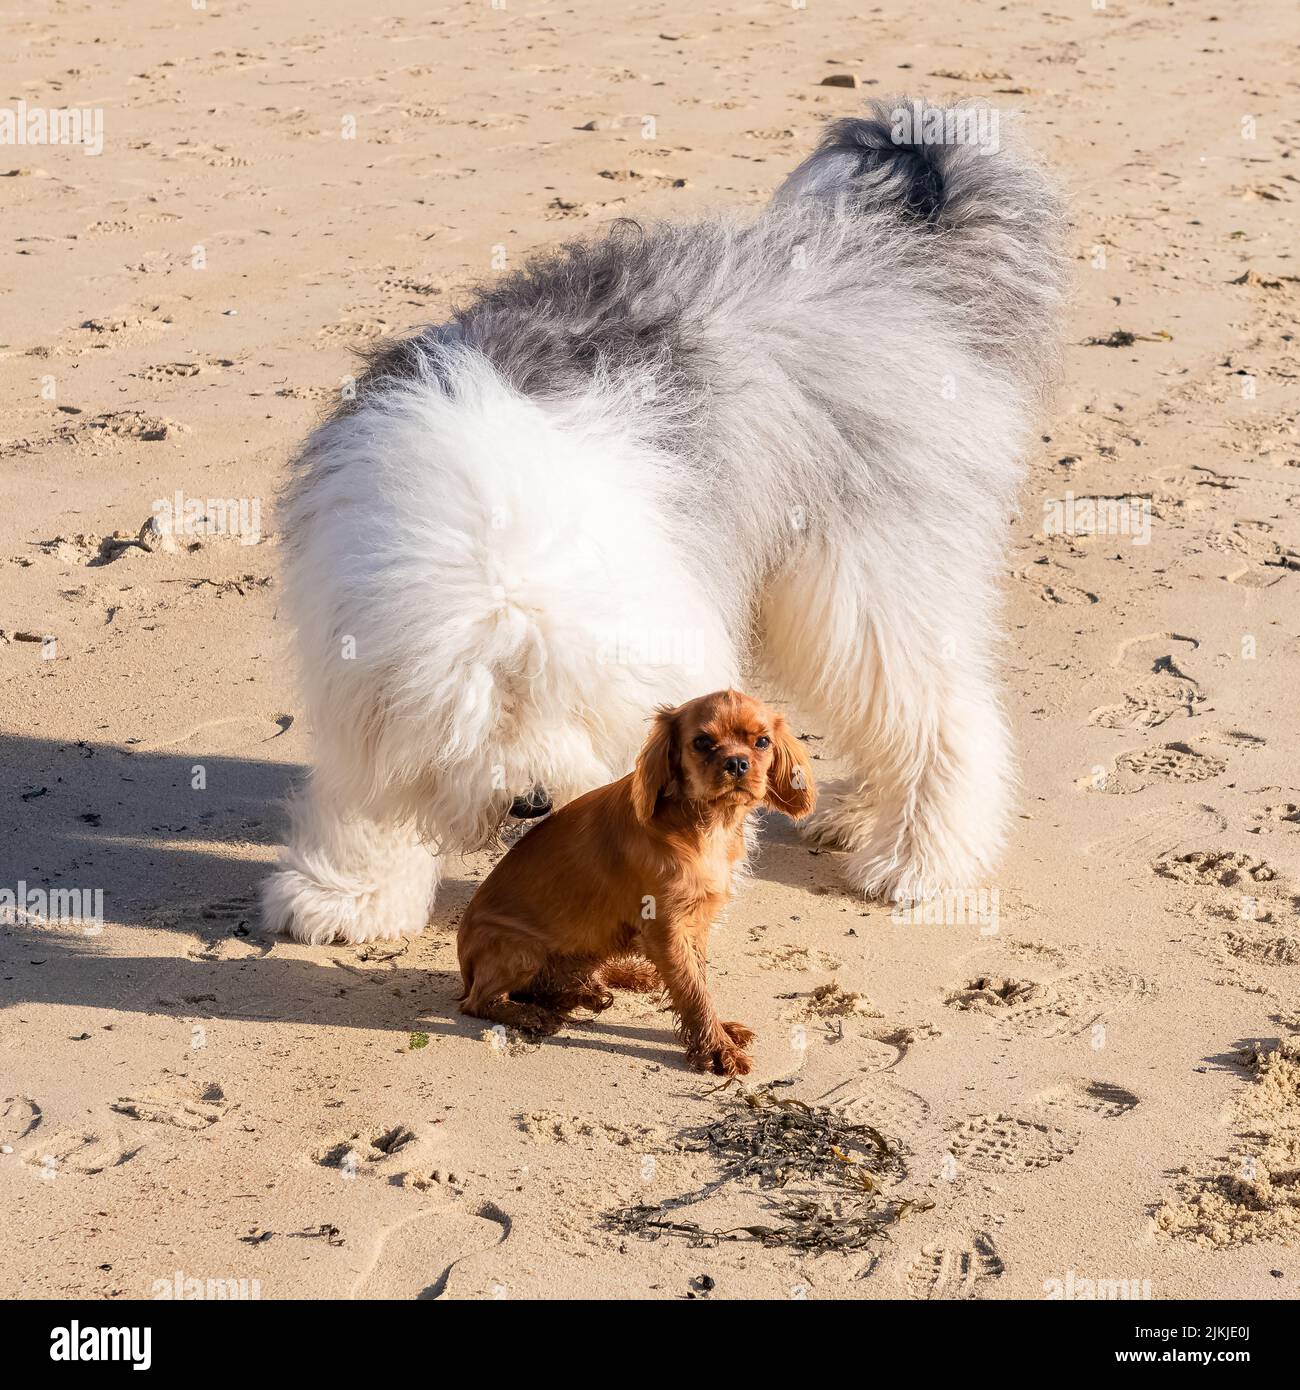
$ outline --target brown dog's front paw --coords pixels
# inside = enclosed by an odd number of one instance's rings
[[[726,1077],[750,1074],[752,1062],[749,1056],[728,1037],[715,1046],[702,1048],[688,1053],[688,1060],[695,1069]]]
[[[745,1048],[754,1041],[756,1034],[742,1023],[733,1022],[722,1022],[721,1027],[738,1047]]]

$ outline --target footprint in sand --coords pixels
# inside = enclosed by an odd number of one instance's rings
[[[1118,729],[1154,728],[1175,717],[1193,717],[1195,705],[1203,702],[1204,697],[1197,688],[1170,677],[1154,677],[1123,693],[1122,703],[1097,706],[1089,713],[1089,724]]]
[[[1270,966],[1293,965],[1300,961],[1300,937],[1290,926],[1294,916],[1276,870],[1268,862],[1237,851],[1217,850],[1189,852],[1156,860],[1152,867],[1156,874],[1195,891],[1190,903],[1190,916],[1214,929],[1214,935],[1204,937],[1196,949],[1229,967],[1228,982],[1249,985],[1249,981],[1238,974],[1237,966],[1256,964]]]
[[[1270,833],[1278,831],[1300,832],[1300,804],[1293,802],[1280,802],[1264,806],[1252,812],[1252,833]]]
[[[275,393],[277,397],[295,399],[308,400],[318,402],[338,398],[338,388],[333,386],[290,386],[278,389]]]
[[[188,426],[167,418],[133,410],[102,413],[78,425],[77,433],[88,438],[108,437],[130,441],[155,442],[173,439],[191,432]]]
[[[1047,1167],[1061,1161],[1072,1153],[1079,1140],[1078,1134],[1053,1125],[1006,1113],[977,1115],[961,1123],[952,1134],[949,1149],[962,1168],[985,1173],[1019,1173]]]
[[[1214,953],[1236,962],[1274,966],[1288,966],[1300,963],[1300,936],[1293,932],[1278,929],[1267,922],[1252,923],[1243,921],[1238,928],[1226,931],[1213,943]]]
[[[187,950],[189,958],[205,962],[266,956],[274,947],[274,941],[259,935],[259,915],[256,900],[250,896],[236,896],[201,903],[167,904],[155,908],[146,914],[145,925],[158,930],[187,931],[202,939],[202,943]]]
[[[1005,943],[1006,948],[1014,954],[1022,958],[1041,961],[1058,966],[1064,966],[1069,958],[1068,952],[1060,947],[1041,939],[1008,939]]]
[[[1291,572],[1300,570],[1300,552],[1275,540],[1271,523],[1259,520],[1238,520],[1210,541],[1215,548],[1244,556],[1245,562],[1225,575],[1229,582],[1248,588],[1267,588],[1279,582]]]
[[[256,898],[250,895],[241,895],[228,898],[215,899],[198,907],[198,915],[203,921],[238,925],[249,925],[255,918],[258,910]]]
[[[90,236],[118,235],[133,234],[138,230],[138,224],[134,222],[120,219],[101,219],[87,225],[85,229],[85,235]]]
[[[1139,634],[1117,643],[1110,660],[1112,668],[1128,670],[1138,674],[1154,671],[1163,660],[1172,660],[1181,663],[1184,658],[1200,648],[1200,640],[1192,636],[1168,630]]]
[[[24,1139],[39,1127],[42,1122],[42,1109],[35,1101],[27,1097],[11,1096],[0,1102],[0,1143],[12,1145]]]
[[[274,940],[261,936],[259,908],[256,900],[248,895],[215,900],[198,906],[196,921],[191,909],[183,920],[186,926],[204,939],[203,946],[186,952],[193,959],[208,962],[266,957],[274,947]]]
[[[396,325],[377,318],[368,318],[357,320],[347,320],[323,327],[317,331],[317,347],[346,346],[353,342],[373,340],[387,336],[395,331]]]
[[[1039,594],[1043,601],[1060,606],[1081,606],[1095,604],[1100,601],[1099,595],[1075,585],[1058,583],[1044,586]]]
[[[1013,571],[1013,577],[1037,589],[1041,600],[1055,605],[1070,606],[1088,606],[1100,602],[1099,595],[1070,581],[1071,570],[1055,561],[1044,559],[1023,568]]]
[[[414,276],[397,273],[391,273],[380,280],[379,287],[386,297],[398,297],[405,298],[413,296],[417,299],[425,299],[443,294],[445,287],[442,283],[424,276]]]
[[[192,1094],[177,1094],[159,1090],[136,1096],[125,1096],[110,1104],[110,1110],[134,1120],[197,1132],[207,1129],[220,1121],[228,1110],[228,1103],[220,1084],[213,1082],[192,1088]]]
[[[163,363],[149,366],[131,375],[154,382],[178,381],[195,377],[207,372],[231,367],[235,365],[234,359],[220,358],[208,358],[198,360]]]
[[[396,1161],[407,1162],[414,1157],[419,1143],[416,1130],[402,1123],[380,1124],[367,1131],[358,1130],[314,1150],[311,1156],[314,1162],[324,1167],[338,1169],[351,1176],[358,1174],[371,1174],[383,1168],[392,1169]]]
[[[920,1300],[958,1300],[977,1299],[987,1296],[996,1280],[1002,1277],[1005,1267],[992,1235],[978,1230],[959,1242],[923,1246],[907,1270],[905,1280],[908,1296]]]
[[[541,1144],[573,1144],[591,1151],[612,1147],[636,1149],[639,1153],[662,1147],[666,1141],[664,1132],[659,1126],[619,1125],[574,1114],[549,1110],[536,1110],[520,1114],[519,1127],[533,1142]]]
[[[100,341],[97,346],[116,340],[130,340],[141,335],[152,336],[167,331],[173,324],[172,318],[160,318],[147,315],[131,314],[123,317],[95,318],[84,321],[79,330],[87,332]]]
[[[1114,1083],[1080,1079],[1058,1087],[1051,1088],[1037,1096],[1037,1103],[1049,1111],[1068,1115],[1072,1114],[1081,1120],[1089,1118],[1110,1120],[1124,1117],[1139,1104],[1139,1097],[1127,1089]]]
[[[132,375],[151,381],[167,381],[198,376],[202,370],[202,365],[197,362],[173,362],[149,366]]]
[[[1300,935],[1286,927],[1268,903],[1247,895],[1225,901],[1199,902],[1193,905],[1192,915],[1194,919],[1214,929],[1214,934],[1202,937],[1194,946],[1201,953],[1228,967],[1224,981],[1252,989],[1257,982],[1240,974],[1239,967],[1251,965],[1284,966],[1300,963]]]
[[[1223,832],[1227,827],[1227,819],[1212,806],[1203,803],[1177,806],[1167,811],[1130,818],[1119,831],[1090,842],[1083,847],[1083,853],[1088,856],[1131,863],[1144,862],[1173,853],[1187,842]]]
[[[44,1136],[22,1152],[23,1162],[34,1168],[42,1179],[53,1180],[66,1173],[92,1176],[127,1163],[140,1151],[142,1144],[128,1144],[119,1132],[112,1130],[101,1133],[92,1131],[68,1130]]]
[[[753,954],[761,969],[803,972],[814,969],[832,971],[840,968],[843,962],[823,951],[796,945],[788,945],[760,950]]]
[[[1264,861],[1236,851],[1218,850],[1204,850],[1184,853],[1159,859],[1152,866],[1158,876],[1197,888],[1248,888],[1255,885],[1270,883],[1278,877],[1273,867]]]
[[[1092,1025],[1133,1004],[1143,1002],[1155,989],[1148,980],[1122,967],[1105,965],[1045,981],[991,974],[972,978],[948,993],[944,1002],[956,1010],[981,1013],[1023,1032],[1033,1032],[1044,1038],[1077,1036]]]
[[[841,1020],[883,1017],[864,993],[845,989],[838,981],[832,980],[816,987],[809,992],[788,996],[796,1001],[792,1006],[782,1011],[781,1016],[784,1021],[793,1023],[808,1022],[830,1022]]]
[[[915,1151],[918,1137],[930,1115],[930,1105],[921,1095],[877,1074],[872,1080],[852,1079],[829,1092],[820,1100],[849,1123],[869,1124],[907,1149]]]
[[[1152,782],[1195,783],[1217,777],[1226,770],[1227,761],[1215,753],[1184,742],[1172,742],[1148,748],[1124,753],[1117,758],[1111,771],[1096,769],[1077,779],[1077,784],[1086,789],[1114,795],[1125,795],[1139,792]]]
[[[998,1016],[1031,1003],[1045,1001],[1054,997],[1050,986],[1040,982],[1009,976],[978,976],[949,992],[944,1001],[949,1005],[963,1011],[973,1011]]]
[[[1220,775],[1226,768],[1226,760],[1182,742],[1173,742],[1153,748],[1123,754],[1116,761],[1116,778],[1111,779],[1107,790],[1121,791],[1129,789],[1124,783],[1133,783],[1131,790],[1139,790],[1150,781],[1165,781],[1183,783],[1203,781]]]
[[[1103,727],[1121,729],[1155,728],[1175,717],[1192,718],[1197,705],[1203,703],[1205,698],[1198,682],[1179,666],[1177,653],[1165,652],[1154,658],[1149,669],[1149,674],[1124,693],[1121,703],[1098,706],[1089,714],[1089,723]]]
[[[842,1011],[834,1008],[823,1014],[805,1014],[801,1009],[781,1014],[791,1025],[790,1042],[798,1049],[809,1033],[823,1030],[833,1045],[830,1050],[819,1048],[806,1055],[796,1068],[813,1080],[808,1069],[815,1057],[818,1063],[815,1083],[830,1087],[817,1100],[830,1104],[847,1103],[859,1094],[871,1094],[877,1078],[897,1067],[915,1042],[935,1032],[929,1023],[910,1028],[887,1024],[878,1012],[862,1005],[861,997],[847,993],[830,996],[842,1005]],[[806,1004],[808,996],[791,996]],[[846,1021],[853,1021],[854,1027],[845,1028]],[[805,1032],[801,1040],[798,1028]]]
[[[168,734],[142,743],[136,751],[205,755],[210,756],[249,749],[268,742],[282,734],[287,726],[267,717],[239,716],[208,721],[174,734]]]
[[[428,1301],[442,1297],[454,1270],[463,1260],[489,1251],[507,1242],[512,1230],[512,1218],[494,1203],[484,1202],[474,1214],[463,1211],[419,1212],[381,1231],[370,1266],[357,1280],[349,1296],[355,1299],[395,1299]]]

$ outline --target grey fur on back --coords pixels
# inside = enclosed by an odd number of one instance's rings
[[[905,506],[914,488],[943,489],[945,476],[970,525],[999,525],[1011,504],[1013,471],[988,460],[1020,450],[1035,404],[1053,374],[1062,276],[1060,202],[1037,166],[1012,149],[894,140],[889,103],[877,102],[864,117],[837,121],[759,215],[643,226],[622,220],[594,238],[549,249],[475,295],[453,320],[381,351],[361,385],[359,406],[378,392],[410,386],[455,391],[454,354],[469,349],[485,356],[512,387],[533,398],[558,401],[594,391],[644,441],[688,461],[678,499],[682,517],[715,508],[720,495],[762,495],[762,506],[737,508],[733,553],[748,565],[779,566],[798,540],[797,530],[773,521],[797,512],[808,528],[826,531],[882,501]],[[702,565],[721,565],[702,534],[693,548]],[[927,450],[942,467],[921,469],[917,461]]]
[[[507,381],[524,394],[550,396],[581,389],[598,376],[608,380],[649,371],[669,393],[706,388],[717,362],[708,357],[704,321],[740,309],[747,294],[774,299],[811,252],[844,260],[826,284],[853,287],[903,274],[904,285],[959,310],[959,324],[980,351],[1015,369],[1022,385],[1037,390],[1052,372],[1053,319],[1060,293],[1062,208],[1052,187],[1032,162],[1013,150],[985,153],[973,145],[894,140],[891,115],[899,105],[877,100],[866,117],[834,121],[815,151],[781,184],[767,212],[748,225],[731,219],[650,226],[622,218],[594,239],[563,244],[532,257],[525,267],[484,288],[446,324],[380,351],[367,385],[427,371],[449,344],[468,345],[488,357]]]
[[[814,153],[789,176],[774,198],[776,204],[815,203],[831,214],[912,224],[920,234],[912,244],[916,259],[938,258],[946,295],[960,302],[987,330],[982,347],[1016,369],[1025,387],[1041,389],[1056,371],[1056,316],[1064,273],[1061,251],[1065,215],[1058,194],[1036,165],[1014,146],[992,150],[960,140],[934,142],[925,138],[926,116],[992,116],[1012,127],[1012,119],[971,103],[944,109],[902,98],[871,102],[868,117],[840,119],[831,125]],[[906,139],[900,137],[897,117],[904,112],[910,117]]]

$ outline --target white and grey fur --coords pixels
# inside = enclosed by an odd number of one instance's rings
[[[288,599],[317,759],[280,866],[263,888],[267,924],[315,944],[417,933],[426,922],[442,858],[488,841],[515,798],[541,785],[557,804],[628,771],[653,708],[761,675],[814,720],[860,785],[811,819],[809,833],[848,848],[848,881],[866,894],[908,899],[975,884],[995,859],[1007,821],[1012,759],[994,678],[998,574],[1024,450],[1055,361],[1062,211],[1048,182],[1023,155],[962,144],[895,143],[888,104],[836,123],[760,214],[665,225],[614,224],[602,237],[549,251],[480,293],[449,322],[380,352],[351,400],[313,434],[298,459],[282,507]]]

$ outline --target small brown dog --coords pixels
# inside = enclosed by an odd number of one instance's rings
[[[612,1003],[611,987],[648,991],[666,987],[692,1066],[725,1076],[748,1073],[752,1064],[744,1049],[754,1036],[747,1027],[718,1019],[705,981],[706,946],[711,923],[730,897],[734,875],[744,861],[746,818],[760,802],[799,819],[813,810],[815,795],[808,758],[780,715],[749,696],[728,689],[658,713],[632,773],[561,808],[518,841],[479,887],[459,924],[458,951],[463,981],[462,1012],[545,1035],[558,1031],[574,1008],[604,1009]]]

